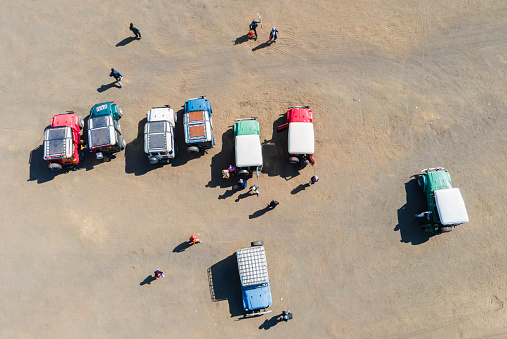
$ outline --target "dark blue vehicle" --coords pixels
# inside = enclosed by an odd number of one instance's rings
[[[253,316],[265,314],[272,311],[266,311],[272,304],[272,297],[270,287],[265,251],[262,241],[253,241],[252,247],[241,249],[236,252],[242,292],[243,306],[248,316]]]
[[[183,121],[185,137],[185,141],[187,145],[187,151],[190,153],[197,153],[208,149],[214,147],[215,143],[215,136],[213,132],[212,115],[212,109],[209,101],[206,97],[202,96],[203,97],[190,99],[184,104],[184,112]]]

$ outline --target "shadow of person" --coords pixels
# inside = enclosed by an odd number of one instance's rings
[[[265,42],[257,46],[252,49],[253,52],[260,49],[270,46],[270,43],[269,42]]]
[[[249,40],[248,34],[246,34],[237,38],[236,39],[234,44],[236,45],[239,44],[243,43]]]
[[[282,312],[282,314],[271,317],[273,318],[267,319],[259,326],[259,329],[262,329],[267,330],[276,325],[281,321],[283,314]]]
[[[240,200],[249,196],[253,196],[254,194],[253,192],[252,195],[249,191],[244,193],[243,193],[238,196],[235,201],[235,202],[239,202]]]
[[[154,276],[150,275],[144,279],[140,284],[140,286],[142,286],[146,284],[151,284],[152,281],[156,280],[156,278]]]
[[[185,241],[178,245],[173,249],[173,253],[180,253],[184,251],[192,245],[193,244],[189,241]]]
[[[139,40],[138,38],[134,37],[128,37],[124,39],[116,44],[116,47],[119,47],[124,46],[135,40]]]
[[[268,206],[253,213],[254,214],[249,215],[249,219],[253,219],[261,216],[268,212],[268,211],[272,209],[269,205]]]
[[[426,203],[424,195],[418,186],[416,178],[412,178],[409,182],[405,183],[406,197],[406,204],[401,207],[398,211],[398,223],[394,229],[394,231],[399,231],[401,238],[400,242],[406,243],[410,243],[413,245],[417,245],[426,242],[432,236],[427,233],[420,227],[419,222],[415,219],[414,215],[426,209],[425,205]]]
[[[218,199],[221,200],[225,199],[229,197],[233,196],[236,191],[235,189],[229,189],[231,190],[227,190],[222,194],[218,196]]]
[[[114,87],[117,88],[121,88],[117,83],[116,81],[113,82],[109,84],[103,85],[96,90],[100,93],[101,93],[109,89]]]
[[[291,191],[291,194],[296,194],[304,190],[308,187],[308,184],[301,184],[295,188]]]

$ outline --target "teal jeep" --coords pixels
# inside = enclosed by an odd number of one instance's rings
[[[96,153],[97,159],[103,159],[104,154],[111,159],[113,153],[122,151],[126,146],[126,142],[121,133],[120,119],[123,115],[121,108],[111,101],[94,105],[90,111],[90,118],[88,122],[88,147],[91,151]]]
[[[425,223],[424,228],[426,232],[433,233],[449,232],[455,227],[461,224],[469,221],[467,211],[460,190],[451,186],[451,178],[447,170],[441,167],[421,170],[422,174],[417,176],[418,185],[422,189],[426,196],[428,210],[417,215],[414,217],[423,219]]]

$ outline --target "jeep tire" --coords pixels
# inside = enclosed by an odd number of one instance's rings
[[[442,226],[444,227],[440,227],[440,231],[443,233],[449,232],[452,231],[452,227],[450,226]]]
[[[49,169],[52,171],[57,171],[62,170],[62,165],[57,163],[50,163],[49,165]]]
[[[187,148],[187,152],[191,154],[194,154],[199,152],[199,148],[196,146],[190,146]]]
[[[83,129],[84,125],[84,121],[82,117],[80,116],[78,116],[78,125],[80,129]]]
[[[251,246],[254,247],[259,246],[263,246],[264,244],[262,240],[257,240],[259,241],[255,241],[251,242]]]

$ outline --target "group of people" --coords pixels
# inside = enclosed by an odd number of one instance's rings
[[[120,88],[122,88],[122,84],[121,81],[123,78],[122,74],[118,71],[113,68],[111,68],[111,74],[110,72],[109,76],[115,78],[116,81]],[[141,33],[141,32],[138,27],[137,27],[131,23],[130,24],[129,29],[135,34],[135,38],[140,39],[142,38]]]
[[[262,23],[258,20],[253,20],[249,25],[250,30],[249,32],[249,36],[254,37],[256,40],[258,36],[256,30],[257,28],[259,23]],[[269,38],[269,42],[276,42],[278,37],[278,32],[275,27],[272,27],[272,29],[270,32]]]

